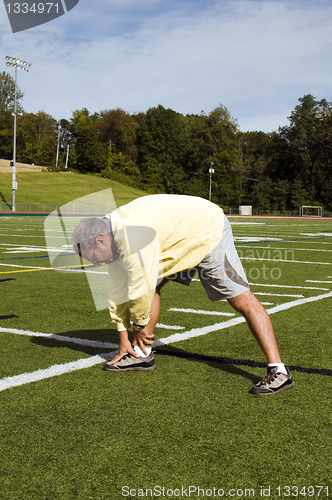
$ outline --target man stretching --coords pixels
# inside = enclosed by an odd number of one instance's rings
[[[189,285],[195,270],[210,300],[214,301],[227,300],[232,307],[244,316],[252,333],[265,354],[268,363],[267,376],[249,391],[255,395],[274,394],[294,386],[290,371],[281,361],[271,321],[265,309],[250,290],[245,273],[234,245],[231,227],[221,208],[202,198],[178,195],[152,195],[137,199],[117,209],[102,219],[90,218],[84,220],[74,229],[73,242],[75,251],[82,257],[96,265],[107,264],[110,279],[109,309],[112,320],[116,323],[120,338],[118,353],[103,369],[109,371],[152,370],[156,367],[151,347],[153,343],[154,331],[160,313],[160,289],[171,279]],[[127,337],[132,320],[134,339],[132,346]]]

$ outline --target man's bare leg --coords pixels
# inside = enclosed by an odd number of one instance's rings
[[[281,363],[281,361],[277,344],[271,319],[263,306],[254,295],[251,291],[247,291],[229,300],[228,301],[233,308],[244,316],[252,333],[262,349],[267,359],[268,363]]]

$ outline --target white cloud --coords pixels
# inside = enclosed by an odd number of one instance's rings
[[[195,1],[195,9],[191,8],[191,2],[170,3],[168,11],[163,0],[147,0],[141,4],[141,17],[137,22],[131,9],[134,0],[112,2],[115,17],[102,15],[104,0],[94,2],[94,11],[83,2],[65,16],[42,27],[16,34],[0,34],[1,46],[6,53],[28,60],[33,64],[29,75],[19,75],[19,84],[25,92],[24,106],[27,111],[34,112],[43,109],[56,118],[71,117],[71,110],[86,107],[93,113],[102,109],[120,107],[130,112],[142,111],[160,104],[183,113],[209,112],[222,103],[239,122],[241,130],[274,130],[287,122],[287,117],[299,98],[308,92],[331,101],[332,70],[330,65],[332,6],[317,1],[233,0],[211,2]],[[123,25],[113,31],[114,19]],[[6,23],[2,21],[0,27],[4,29]]]

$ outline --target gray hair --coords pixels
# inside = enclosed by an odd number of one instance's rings
[[[96,237],[104,234],[108,232],[106,224],[100,219],[94,217],[90,218],[83,219],[80,223],[75,229],[73,233],[72,240],[75,252],[79,254],[83,251],[83,252],[87,252],[91,249],[95,247],[96,243]]]

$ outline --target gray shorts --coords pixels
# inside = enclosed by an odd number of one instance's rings
[[[168,277],[168,279],[187,285],[189,285],[196,271],[203,286],[208,296],[211,301],[217,301],[231,299],[250,289],[244,270],[235,247],[231,227],[229,222],[226,216],[224,216],[224,227],[221,240],[211,253],[207,255],[196,268],[184,271],[175,275]]]

